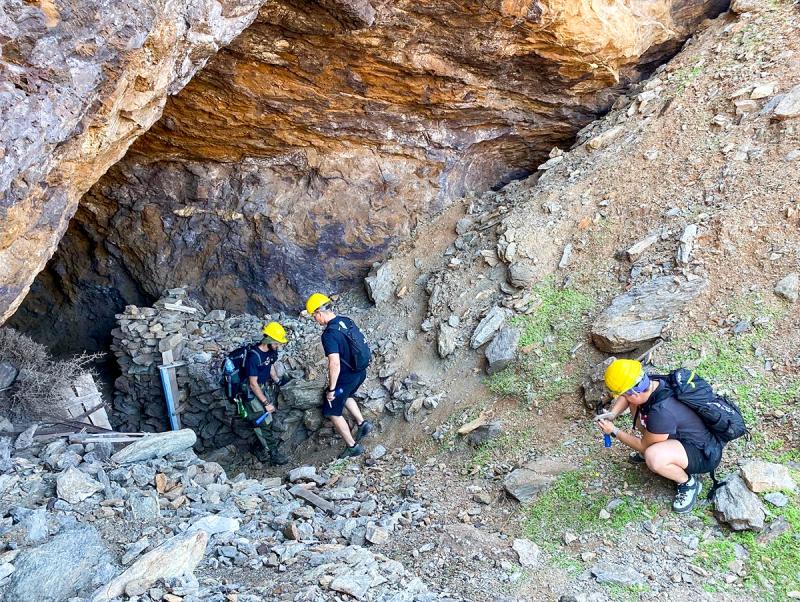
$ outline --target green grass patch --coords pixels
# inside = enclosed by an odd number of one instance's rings
[[[610,530],[620,530],[630,523],[636,521],[651,519],[656,515],[658,507],[655,503],[647,504],[638,499],[625,498],[622,503],[610,512],[612,518],[606,519],[599,518],[600,511],[607,507],[611,499],[605,494],[587,493],[587,482],[591,477],[592,471],[586,466],[584,470],[567,472],[559,476],[553,484],[527,508],[524,528],[525,536],[551,550],[556,549],[562,540],[564,533],[568,531],[577,535],[587,532],[606,532]]]
[[[691,364],[698,374],[724,392],[729,393],[739,407],[748,425],[754,427],[765,413],[776,410],[787,411],[800,396],[800,380],[785,382],[762,370],[763,358],[756,357],[755,351],[760,341],[769,333],[766,327],[758,327],[748,334],[734,336],[721,336],[715,333],[696,333],[676,342],[676,347],[683,350],[678,352],[673,359],[680,365]]]
[[[675,71],[671,79],[671,80],[675,85],[676,95],[681,95],[688,85],[688,84],[702,73],[702,65],[696,65],[691,67],[683,67]]]
[[[530,428],[517,432],[510,432],[504,433],[498,437],[487,441],[480,445],[467,463],[467,469],[472,472],[483,468],[495,460],[500,458],[505,461],[514,460],[513,456],[520,452],[529,446],[534,434],[534,430]]]
[[[725,571],[729,563],[735,559],[734,544],[738,543],[746,549],[749,555],[744,564],[747,573],[745,584],[755,600],[786,600],[789,592],[800,591],[800,511],[798,504],[798,495],[791,497],[791,503],[784,508],[770,508],[776,519],[781,516],[788,521],[790,528],[770,543],[763,544],[758,542],[758,534],[753,532],[734,532],[723,539],[717,539],[701,543],[697,561],[708,567]]]
[[[613,583],[605,583],[603,584],[609,596],[613,600],[621,602],[633,602],[639,600],[642,594],[650,591],[650,588],[646,585],[639,585],[635,584],[631,585],[625,585]]]
[[[488,378],[487,385],[494,393],[521,397],[530,402],[535,399],[551,399],[557,393],[575,386],[579,375],[571,375],[567,365],[571,360],[570,351],[581,337],[584,327],[585,315],[594,305],[592,298],[577,290],[569,288],[558,288],[551,277],[534,286],[531,291],[536,309],[531,314],[513,317],[511,324],[520,328],[522,332],[519,344],[521,356],[517,362],[505,370]]]
[[[568,552],[557,550],[550,553],[550,566],[563,570],[572,575],[580,573],[584,570],[584,565]]]

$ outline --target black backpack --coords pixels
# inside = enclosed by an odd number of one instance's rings
[[[228,400],[234,401],[241,392],[245,382],[245,375],[246,359],[249,353],[256,347],[258,343],[248,343],[229,352],[223,361],[222,368],[221,384]]]
[[[341,333],[347,340],[350,347],[353,362],[353,366],[341,356],[340,358],[343,363],[354,372],[360,372],[367,369],[371,359],[371,351],[367,342],[362,332],[351,319],[347,319],[346,329],[337,328],[336,331]]]
[[[667,375],[653,375],[654,378],[664,381],[671,390],[675,398],[695,411],[705,425],[718,441],[720,446],[743,436],[750,437],[750,432],[737,405],[725,396],[716,395],[709,383],[688,369],[681,368],[671,372]],[[710,474],[712,481],[712,486],[707,495],[707,500],[713,500],[718,489],[726,484],[717,480],[714,469]]]
[[[749,434],[749,430],[739,409],[736,404],[725,396],[720,396],[715,394],[710,384],[694,372],[684,368],[680,368],[662,376],[653,376],[666,382],[677,399],[695,411],[709,430],[723,445],[733,440]]]

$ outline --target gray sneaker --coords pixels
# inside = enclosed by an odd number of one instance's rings
[[[364,453],[364,448],[361,444],[357,443],[351,447],[346,447],[344,451],[339,455],[339,458],[343,458],[354,457],[358,456]]]
[[[358,428],[354,438],[357,443],[359,441],[371,433],[374,429],[373,425],[369,420],[364,420]]]
[[[690,479],[686,483],[678,485],[676,495],[673,502],[673,510],[678,513],[685,513],[691,511],[694,506],[699,495],[702,489],[702,484],[696,475],[690,475]]]

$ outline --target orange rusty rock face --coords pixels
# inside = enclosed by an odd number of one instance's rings
[[[266,0],[255,21],[229,47],[219,51],[180,93],[168,100],[162,117],[86,195],[73,227],[95,247],[105,246],[121,270],[148,294],[157,295],[163,287],[186,283],[207,305],[262,312],[279,306],[295,308],[309,290],[340,290],[353,284],[420,220],[438,211],[451,199],[490,188],[532,172],[553,146],[569,145],[576,131],[604,112],[623,88],[668,58],[705,17],[718,14],[728,3],[718,0],[626,0],[606,1],[546,0],[397,0],[390,2],[359,0]],[[104,285],[115,289],[112,276]]]

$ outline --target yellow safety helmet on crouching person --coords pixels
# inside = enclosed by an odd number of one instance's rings
[[[310,316],[322,306],[328,304],[332,300],[325,295],[320,293],[313,293],[308,299],[306,303],[306,310]]]
[[[287,343],[287,339],[286,332],[283,326],[277,322],[272,321],[265,325],[262,332],[266,336],[282,344]]]
[[[628,391],[638,383],[643,374],[643,369],[642,364],[638,361],[627,359],[617,359],[610,364],[605,372],[604,378],[607,388],[615,395],[620,395]]]

